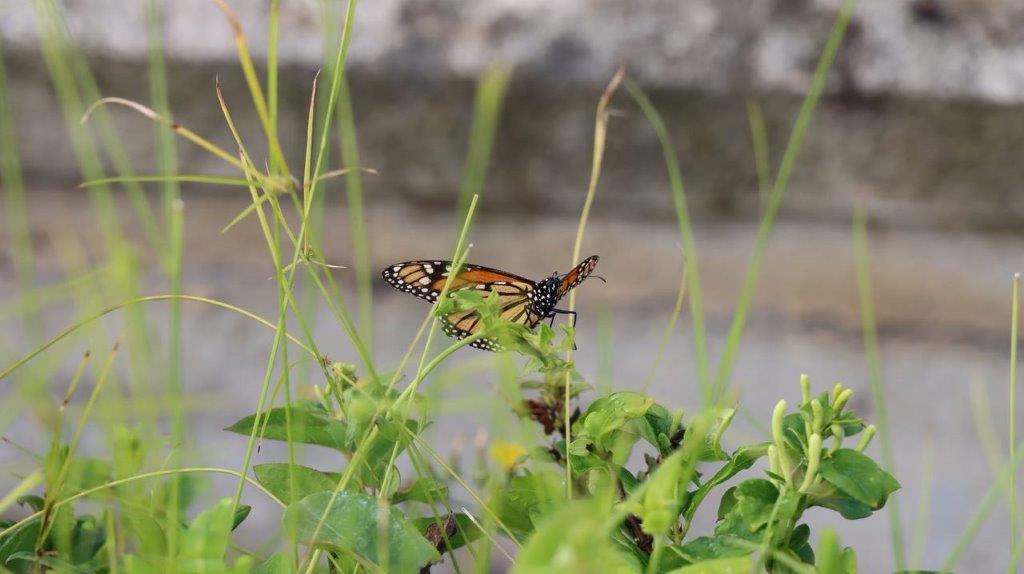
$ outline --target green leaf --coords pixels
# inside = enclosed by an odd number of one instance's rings
[[[806,441],[805,414],[801,412],[796,412],[784,416],[783,421],[783,436],[786,443],[793,451],[793,453],[797,458],[804,449],[804,443],[801,441]]]
[[[59,572],[62,574],[92,574],[93,570],[83,567],[74,565],[56,556],[50,555],[45,555],[39,556],[33,551],[19,551],[11,556],[8,560],[8,566],[16,571],[20,568],[25,568],[25,570],[42,571],[44,569],[35,569],[28,565],[39,565],[45,567],[45,570]]]
[[[416,501],[430,504],[447,500],[448,494],[448,489],[447,485],[432,477],[427,476],[423,476],[411,484],[408,488],[398,491],[392,498],[393,503],[397,503],[407,501]]]
[[[289,471],[289,463],[269,463],[257,465],[253,468],[257,481],[275,496],[286,504],[300,500],[311,494],[327,490],[333,490],[340,479],[340,475],[321,471],[306,466],[294,465],[291,470],[294,475],[294,492],[292,488],[291,475]]]
[[[883,507],[889,495],[900,488],[900,484],[887,472],[883,470],[869,457],[853,449],[839,449],[820,463],[819,474],[839,491],[875,510]]]
[[[277,552],[253,570],[251,574],[292,574],[293,571],[288,558],[283,552]]]
[[[631,574],[641,571],[641,564],[633,554],[607,539],[595,538],[596,534],[603,531],[603,525],[610,511],[606,503],[598,499],[577,500],[539,521],[537,531],[528,541],[521,551],[512,573],[517,574],[531,574],[563,572],[585,572],[589,574]]]
[[[227,551],[231,529],[234,522],[234,515],[232,511],[233,501],[229,498],[224,498],[212,507],[202,512],[196,517],[183,534],[178,558],[184,560],[197,559],[221,561]]]
[[[636,487],[640,485],[640,481],[627,469],[623,467],[618,467],[618,476],[619,482],[626,496],[629,497]]]
[[[750,468],[760,458],[766,455],[769,443],[762,443],[755,445],[741,447],[734,452],[729,461],[724,465],[709,479],[696,490],[687,505],[684,514],[688,519],[692,517],[699,506],[712,489],[728,480],[740,472]]]
[[[752,556],[747,555],[745,556],[739,556],[713,559],[682,567],[671,571],[670,574],[747,574],[753,570],[756,562]]]
[[[64,491],[69,494],[75,493],[104,484],[110,481],[112,473],[111,464],[105,460],[92,458],[74,458],[68,468],[68,473],[64,485]]]
[[[656,537],[666,534],[671,527],[676,524],[684,502],[685,484],[680,484],[685,464],[682,450],[677,450],[660,464],[646,481],[646,486],[640,498],[640,506],[636,512],[641,521],[644,532]]]
[[[525,540],[535,529],[536,520],[550,513],[561,506],[565,499],[565,485],[563,475],[551,472],[543,472],[512,477],[506,486],[498,491],[489,505],[518,539]]]
[[[753,534],[766,525],[771,518],[772,510],[778,497],[778,490],[771,481],[763,479],[750,479],[740,483],[733,492],[736,502],[729,514],[739,516],[740,522],[746,526],[747,534]]]
[[[448,517],[424,517],[412,520],[413,524],[420,533],[437,548],[443,548],[447,551],[457,549],[475,540],[481,536],[482,532],[473,520],[465,514],[457,513]]]
[[[157,556],[166,554],[166,537],[162,522],[157,521],[151,514],[138,509],[124,508],[121,511],[127,527],[126,531],[136,542],[136,548],[142,555]]]
[[[637,419],[644,416],[653,404],[653,399],[639,393],[631,392],[619,392],[595,400],[588,408],[581,421],[582,435],[591,438],[596,446],[605,451],[610,450],[616,445],[618,432],[630,420]],[[633,436],[630,440],[634,441],[639,437]]]
[[[379,506],[376,498],[359,492],[345,491],[338,492],[331,505],[332,492],[325,491],[310,495],[287,508],[282,519],[283,524],[295,523],[297,537],[303,543],[333,551],[352,553],[364,561],[381,566],[383,557],[377,555],[383,541],[379,540],[381,527],[378,523]],[[386,531],[387,567],[396,572],[414,572],[427,563],[441,559],[438,552],[396,508],[388,508]]]
[[[140,473],[145,460],[146,451],[136,431],[119,424],[113,430],[113,468],[116,478],[122,478]]]
[[[727,489],[720,500],[719,507],[717,513],[717,520],[720,521],[724,519],[731,511],[734,507],[736,502],[735,492],[737,487],[734,486]]]
[[[817,573],[822,574],[856,574],[858,570],[856,556],[852,548],[840,549],[840,543],[836,533],[828,528],[821,532],[817,555]],[[895,574],[929,574],[925,571],[914,571],[914,573],[908,572],[898,572]]]
[[[37,512],[41,511],[45,506],[45,500],[41,497],[37,495],[23,495],[16,499],[16,504],[23,506],[28,505],[33,511]]]
[[[231,530],[235,530],[248,516],[250,513],[252,508],[250,505],[246,505],[240,504],[235,510],[233,518]]]
[[[92,516],[84,516],[77,518],[72,541],[71,561],[75,564],[83,564],[91,560],[103,545],[106,539],[106,532],[103,526]]]
[[[673,415],[661,405],[655,403],[650,405],[643,417],[636,420],[636,427],[642,437],[659,451],[662,456],[670,454],[672,447],[669,440],[669,436],[672,432]]]
[[[18,564],[12,563],[11,558],[21,552],[33,552],[36,540],[40,532],[40,522],[37,518],[30,521],[13,533],[0,540],[0,566],[5,566],[16,572],[28,571],[31,567],[25,562]]]
[[[684,545],[671,547],[670,550],[690,563],[694,563],[719,558],[745,556],[753,553],[748,545],[744,545],[742,539],[728,535],[709,537],[699,537]]]
[[[297,443],[318,445],[342,451],[349,450],[346,441],[347,428],[345,424],[335,419],[318,402],[307,402],[293,405],[291,409],[291,428],[292,440]],[[266,430],[262,437],[271,440],[286,441],[288,437],[288,428],[285,407],[279,407],[262,414],[257,432],[261,431],[265,422]],[[251,435],[256,415],[248,415],[224,430],[247,436]]]
[[[789,547],[793,552],[802,562],[813,565],[815,562],[815,557],[814,552],[809,542],[810,532],[810,527],[804,523],[795,528],[790,536],[789,543]]]
[[[850,411],[845,411],[833,418],[832,422],[841,426],[845,437],[850,437],[860,433],[866,426],[863,420]],[[826,435],[831,436],[832,434],[828,426]]]
[[[824,489],[819,487],[813,490],[810,501],[812,505],[831,509],[840,513],[842,517],[848,520],[855,520],[868,517],[873,514],[873,510],[867,505],[839,491],[830,485],[826,485]]]

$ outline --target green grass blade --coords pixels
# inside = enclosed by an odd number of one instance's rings
[[[23,327],[29,341],[33,343],[42,339],[41,326],[36,304],[35,273],[34,260],[20,159],[8,94],[6,70],[2,45],[0,45],[0,185],[3,189],[2,204],[11,247],[10,255],[13,263],[15,282],[20,292],[25,299],[24,304],[29,311],[23,317]]]
[[[928,530],[930,514],[930,509],[933,503],[932,492],[932,485],[934,477],[934,464],[933,447],[929,445],[924,454],[924,459],[920,467],[922,478],[918,503],[917,514],[910,547],[910,554],[909,565],[914,570],[921,570],[924,556],[925,545],[928,539]]]
[[[166,237],[163,257],[170,295],[182,295],[183,221],[183,208],[178,183],[173,177],[177,171],[177,153],[176,142],[171,131],[155,125],[154,134],[160,169],[166,178],[162,183],[162,204],[166,227]],[[185,444],[186,415],[183,406],[183,390],[181,378],[182,358],[182,301],[176,297],[169,302],[166,383],[172,444]],[[162,35],[163,12],[154,0],[147,2],[147,28],[149,47],[149,79],[152,108],[160,115],[173,121],[168,98],[167,76]],[[181,480],[176,476],[169,481],[167,521],[165,528],[168,538],[168,549],[177,548],[179,529],[175,523],[181,511]],[[181,466],[181,449],[174,448],[168,463],[173,468]]]
[[[1016,434],[1017,380],[1018,347],[1021,281],[1021,276],[1018,272],[1013,278],[1012,287],[1013,285],[1011,312],[1011,337],[1010,360],[1009,399],[1008,447],[1010,456],[1014,452],[1017,443]],[[1012,473],[1008,489],[1008,500],[1010,520],[1010,539],[1012,545],[1017,540],[1018,518],[1018,506],[1016,500],[1016,473]]]
[[[599,99],[595,116],[592,164],[586,197],[580,216],[569,269],[576,265],[580,259],[583,239],[600,177],[605,148],[608,120],[609,116],[607,109],[614,94],[624,77],[624,68],[620,67],[607,85]],[[564,406],[564,430],[563,434],[566,444],[571,444],[571,373],[567,372],[565,377],[563,402]],[[570,463],[565,465],[567,499],[571,500],[573,496],[572,469]],[[571,312],[575,310],[575,289],[569,292],[568,309]],[[571,361],[573,352],[570,350],[566,352],[566,360]]]
[[[884,467],[890,472],[895,474],[894,454],[892,448],[892,437],[883,383],[879,356],[869,255],[866,226],[866,217],[862,208],[858,208],[855,214],[853,227],[858,289],[865,350],[869,369],[869,380],[876,411],[875,422],[878,428]],[[888,503],[888,511],[896,570],[903,570],[905,566],[902,526],[898,496],[893,496]]]
[[[240,314],[256,321],[272,329],[276,329],[276,325],[248,310],[225,302],[210,298],[192,295],[151,295],[122,302],[105,308],[98,312],[76,322],[55,335],[35,349],[20,358],[0,371],[0,382],[16,370],[44,352],[48,349],[68,336],[82,328],[115,311],[133,306],[141,303],[179,299],[183,301],[199,302],[223,308]],[[286,334],[287,338],[294,344],[298,346],[311,355],[314,359],[319,360],[319,355],[292,335]]]
[[[373,336],[372,281],[375,275],[370,268],[369,245],[366,227],[364,204],[364,191],[362,174],[358,167],[360,163],[357,136],[350,88],[347,75],[343,74],[340,79],[339,97],[337,106],[338,126],[343,166],[350,170],[345,177],[346,191],[348,202],[348,217],[353,251],[358,305],[358,326],[368,350],[372,356]]]
[[[697,252],[677,155],[664,121],[648,97],[634,82],[627,80],[625,86],[640,108],[655,131],[661,146],[666,165],[683,251],[687,277],[687,284],[698,373],[698,383],[705,405],[711,404],[712,396],[707,341],[707,333],[705,324]]]
[[[970,546],[1007,487],[1011,475],[1017,472],[1021,462],[1024,458],[1024,444],[1020,444],[1015,450],[1010,458],[1002,468],[980,502],[974,514],[964,527],[961,534],[947,558],[941,571],[954,572],[956,566],[966,551]],[[1014,558],[1019,558],[1019,549],[1024,548],[1024,544],[1018,544],[1011,559],[1011,566],[1014,562]]]
[[[456,203],[458,221],[464,220],[471,200],[474,196],[482,195],[492,153],[493,146],[500,119],[510,74],[509,70],[502,66],[493,66],[485,70],[477,81],[474,102],[473,117],[459,194]]]
[[[763,256],[793,169],[815,109],[824,90],[828,73],[834,61],[852,15],[856,0],[844,0],[834,25],[820,57],[807,94],[801,106],[783,156],[773,189],[760,222],[752,256],[747,271],[727,338],[726,344],[718,365],[715,380],[713,395],[717,400],[723,396],[731,382],[731,376],[746,320],[761,267]]]
[[[677,296],[666,327],[658,346],[656,353],[642,387],[642,392],[646,393],[656,374],[658,368],[666,350],[670,339],[675,330],[676,323],[682,311],[686,292],[688,275],[686,261],[684,258],[680,278],[679,285],[677,289]]]
[[[756,100],[750,99],[747,103],[748,118],[750,126],[754,158],[757,177],[759,200],[759,208],[763,210],[767,202],[772,189],[771,173],[767,131],[761,106]]]

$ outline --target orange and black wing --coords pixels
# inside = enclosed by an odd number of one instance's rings
[[[497,293],[501,302],[501,315],[504,319],[533,327],[542,318],[533,312],[532,295],[536,284],[528,279],[492,268],[464,263],[457,275],[452,278],[449,292],[471,289],[479,291],[485,298],[492,292]],[[394,288],[432,302],[436,302],[445,285],[452,267],[451,261],[412,261],[393,265],[381,272],[384,280]],[[478,332],[483,326],[479,314],[471,310],[450,313],[443,323],[443,331],[450,336],[464,338]],[[502,350],[497,341],[484,338],[470,344],[475,347],[488,350]]]
[[[557,296],[559,300],[571,290],[584,281],[594,270],[599,260],[599,256],[595,255],[588,258],[579,264],[560,279]]]

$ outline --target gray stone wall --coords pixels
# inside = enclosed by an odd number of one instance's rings
[[[563,1],[376,0],[359,3],[350,58],[357,119],[364,162],[382,171],[378,193],[424,203],[449,206],[460,178],[470,115],[473,79],[490,64],[502,63],[514,70],[488,187],[487,208],[575,210],[589,164],[593,108],[600,88],[620,62],[649,89],[670,124],[695,208],[706,215],[727,217],[755,212],[758,198],[745,102],[754,97],[764,106],[775,165],[817,58],[839,9],[839,0],[735,0]],[[1020,190],[1024,172],[1017,157],[1024,131],[1019,107],[1024,98],[1024,3],[994,0],[861,0],[795,173],[784,215],[819,220],[848,220],[853,203],[866,202],[875,219],[898,225],[935,225],[1015,229],[1024,213]],[[172,104],[178,120],[213,138],[228,141],[213,94],[214,76],[222,78],[243,125],[256,125],[235,60],[230,27],[211,0],[178,0],[166,3],[166,45],[172,72]],[[0,0],[0,35],[8,55],[25,163],[30,175],[51,183],[75,181],[78,176],[38,52],[31,2]],[[82,0],[64,3],[71,32],[87,52],[106,94],[147,100],[145,1]],[[663,166],[653,133],[627,97],[615,102],[622,115],[613,119],[604,184],[614,213],[640,217],[671,216]],[[321,14],[321,1],[283,1],[281,36],[284,138],[300,151],[309,83],[322,57],[321,25],[340,30],[341,13]],[[265,52],[267,2],[232,2],[257,57]],[[118,110],[130,148],[142,166],[152,157],[152,136],[146,124]],[[186,171],[221,169],[202,154],[182,146]]]

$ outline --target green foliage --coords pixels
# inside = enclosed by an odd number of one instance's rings
[[[150,540],[141,544],[139,553],[128,554],[123,558],[126,572],[142,572],[172,568],[182,572],[206,572],[225,573],[248,572],[253,564],[250,557],[242,556],[232,561],[227,557],[231,532],[249,514],[249,507],[235,508],[230,498],[225,498],[200,513],[188,524],[180,527],[177,552],[170,556],[166,545],[160,544],[161,536],[144,535]],[[150,529],[160,528],[158,524],[150,524]]]
[[[394,508],[382,506],[375,497],[352,491],[325,491],[307,496],[287,509],[282,519],[284,523],[293,522],[297,525],[297,537],[305,544],[334,552],[351,554],[358,562],[380,566],[385,565],[397,572],[411,572],[440,558],[437,550],[401,512]],[[379,552],[383,546],[387,552]]]
[[[290,430],[293,442],[317,445],[343,451],[348,450],[351,444],[348,428],[345,424],[332,418],[323,405],[314,402],[292,405],[290,416],[291,424],[289,429],[289,414],[286,407],[274,408],[260,417],[258,426],[254,427],[258,415],[250,415],[241,419],[224,430],[248,436],[255,429],[264,439],[286,441]]]
[[[622,574],[640,571],[642,565],[635,555],[619,544],[595,543],[595,538],[602,531],[609,509],[608,504],[595,499],[575,502],[541,519],[536,533],[525,545],[513,571],[517,574],[526,574],[564,572],[591,572],[601,574]]]
[[[341,478],[339,474],[323,472],[312,468],[299,465],[290,465],[286,463],[272,463],[253,466],[253,470],[257,480],[279,500],[287,502],[300,500],[311,494],[327,490],[332,490]]]
[[[771,442],[722,447],[737,407],[716,403],[725,394],[758,267],[801,138],[790,144],[774,190],[715,383],[708,369],[696,255],[674,152],[665,145],[686,257],[694,268],[689,280],[703,409],[689,416],[638,392],[609,392],[593,397],[572,359],[575,333],[571,326],[529,328],[503,320],[499,297],[455,289],[431,310],[435,319],[466,310],[479,315],[480,335],[498,340],[511,354],[504,368],[512,394],[500,398],[535,432],[523,434],[525,445],[506,443],[488,464],[482,438],[471,483],[459,471],[458,455],[446,461],[427,443],[424,431],[433,421],[418,387],[464,340],[430,358],[432,330],[418,367],[409,367],[416,341],[394,374],[380,374],[372,354],[371,280],[359,171],[346,173],[360,313],[356,323],[319,244],[334,117],[340,118],[345,167],[360,168],[345,62],[356,2],[348,2],[334,60],[325,66],[326,93],[312,93],[303,173],[288,166],[277,136],[277,32],[279,0],[271,0],[267,94],[246,46],[244,32],[226,4],[219,3],[236,30],[239,58],[270,156],[264,174],[242,139],[223,98],[220,107],[237,146],[228,152],[170,119],[158,37],[152,37],[154,111],[127,104],[158,124],[165,177],[136,177],[122,164],[119,177],[105,178],[97,149],[78,121],[84,112],[78,89],[98,98],[87,68],[70,47],[55,3],[37,0],[45,52],[102,216],[113,272],[92,290],[120,293],[106,310],[85,309],[87,318],[0,372],[0,380],[67,336],[121,307],[130,308],[131,384],[137,384],[163,362],[145,354],[153,345],[137,302],[168,300],[172,306],[166,396],[171,435],[165,452],[157,452],[164,431],[125,421],[149,421],[153,410],[139,403],[128,414],[109,406],[109,459],[78,455],[79,439],[118,351],[116,346],[95,376],[96,383],[70,441],[64,437],[65,410],[84,370],[77,370],[62,404],[45,415],[54,432],[35,477],[26,477],[21,499],[23,519],[0,523],[0,571],[237,573],[290,574],[297,572],[423,572],[444,559],[461,573],[460,559],[473,558],[475,571],[487,571],[495,552],[507,553],[515,572],[666,573],[795,572],[856,573],[856,554],[825,529],[815,546],[802,514],[810,507],[830,508],[846,519],[864,518],[883,508],[900,484],[863,452],[875,430],[846,408],[852,391],[838,387],[813,399],[805,385],[796,410],[780,402],[771,417]],[[225,429],[248,439],[240,470],[181,465],[182,449],[188,442],[180,377],[180,304],[186,300],[219,306],[255,320],[275,332],[255,412]],[[277,324],[240,308],[211,299],[181,295],[182,219],[176,181],[247,186],[253,201],[228,227],[255,214],[271,255],[279,298]],[[486,167],[507,76],[499,70],[482,81],[460,209],[466,217],[453,260],[461,260]],[[142,277],[133,246],[123,239],[107,183],[126,183],[166,273],[172,295],[141,298],[136,293]],[[232,533],[253,510],[240,502],[248,484],[284,507],[280,530],[265,534],[271,544],[260,550],[241,548]],[[173,176],[172,134],[186,138],[237,170],[236,177]],[[317,304],[325,302],[362,364],[331,363],[313,339]],[[595,192],[608,117],[605,112],[622,72],[602,96],[595,132],[595,160],[585,213]],[[237,476],[236,495],[200,510],[208,472]],[[165,183],[165,229],[152,213],[138,183],[149,180]],[[328,471],[302,466],[298,445],[326,447],[339,463]],[[288,461],[250,464],[261,441],[280,441],[288,447]],[[706,504],[718,504],[715,525],[709,532],[690,532],[695,514]],[[91,109],[116,164],[122,156],[101,106]],[[668,131],[636,86],[630,88],[667,145]],[[804,105],[796,134],[802,134],[813,106]],[[322,2],[326,21],[336,22],[333,0]],[[814,99],[823,86],[825,68],[818,66]],[[843,447],[843,440],[864,433],[856,448]],[[32,261],[24,239],[18,262]],[[833,55],[841,33],[833,33],[827,53]],[[322,371],[312,379],[305,367],[315,363]],[[584,216],[577,235],[576,252],[583,238]],[[416,476],[403,481],[402,471],[411,467]],[[295,289],[301,271],[307,292]],[[160,32],[152,12],[149,33]],[[100,516],[77,513],[102,507]]]

